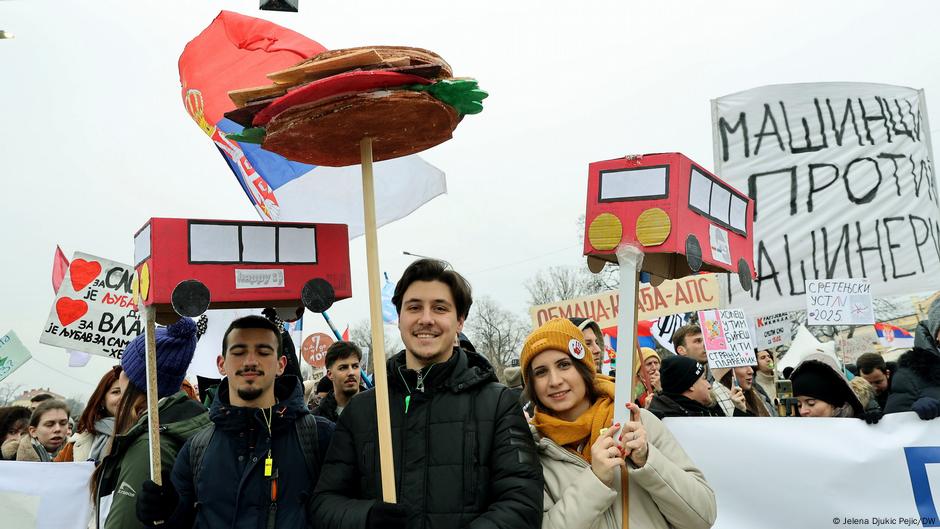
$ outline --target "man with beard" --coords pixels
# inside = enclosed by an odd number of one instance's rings
[[[704,416],[724,417],[725,414],[715,401],[711,389],[711,385],[705,377],[705,366],[688,356],[674,355],[663,360],[660,368],[662,391],[653,397],[648,410],[661,419],[667,417]]]
[[[542,472],[530,432],[514,392],[498,382],[493,369],[484,356],[455,345],[455,336],[461,331],[472,302],[470,286],[464,278],[439,260],[421,259],[408,266],[397,285],[392,299],[399,316],[399,328],[405,349],[387,360],[389,404],[393,444],[397,504],[382,502],[375,392],[369,389],[351,400],[340,417],[310,508],[315,527],[323,529],[390,529],[485,528],[504,527],[538,529],[541,525],[543,498]]]
[[[137,517],[150,527],[221,527],[242,528],[311,526],[304,507],[319,476],[319,468],[332,435],[333,423],[310,414],[304,402],[301,380],[294,375],[281,376],[288,362],[282,353],[281,334],[277,326],[265,317],[251,315],[233,321],[223,336],[222,353],[217,360],[219,371],[224,377],[209,413],[212,424],[189,439],[178,455],[169,480],[164,477],[162,487],[148,480],[137,500]]]
[[[352,397],[360,391],[360,365],[362,354],[358,346],[351,342],[343,341],[337,341],[330,345],[326,354],[325,363],[327,370],[326,376],[332,383],[332,390],[324,397],[313,411],[314,414],[336,422]]]

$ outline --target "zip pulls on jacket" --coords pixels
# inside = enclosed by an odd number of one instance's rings
[[[427,376],[432,368],[438,364],[433,364],[422,369],[416,370],[417,380],[415,391],[425,392],[424,380]],[[404,397],[405,407],[405,414],[407,414],[410,406],[411,396],[411,390],[403,374],[399,370],[399,374],[409,394]],[[428,373],[423,373],[424,369],[426,369]]]

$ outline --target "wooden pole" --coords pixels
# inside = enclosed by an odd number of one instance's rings
[[[377,240],[377,226],[375,208],[375,198],[372,165],[372,138],[366,137],[360,142],[362,176],[364,222],[370,307],[374,385],[376,393],[376,405],[381,476],[382,480],[383,501],[390,503],[397,503],[395,485],[389,405],[388,382],[385,363],[386,355],[384,348],[384,325],[381,309],[381,292]]]
[[[162,485],[161,472],[161,450],[159,432],[158,399],[155,334],[156,325],[155,318],[155,310],[153,306],[143,307],[145,319],[146,349],[145,366],[147,378],[147,385],[146,389],[148,417],[148,437],[150,452],[149,462],[150,466],[150,479],[158,485]]]
[[[621,310],[618,315],[618,337],[617,366],[618,375],[616,378],[614,422],[624,424],[630,421],[630,413],[625,404],[631,402],[633,397],[634,362],[638,343],[636,334],[638,314],[639,271],[641,266],[643,253],[637,247],[625,246],[617,249],[620,277],[620,304]],[[621,469],[620,476],[621,482],[622,528],[629,529],[629,482],[627,469]],[[633,350],[626,351],[627,347]]]

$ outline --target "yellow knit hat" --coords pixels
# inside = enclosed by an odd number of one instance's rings
[[[639,360],[635,367],[636,372],[639,373],[647,359],[654,357],[661,361],[659,354],[654,349],[645,347],[639,347]]]
[[[547,350],[555,350],[566,352],[576,360],[583,363],[589,367],[592,373],[596,370],[592,355],[585,344],[583,334],[572,322],[564,318],[554,318],[535,330],[526,339],[520,357],[520,364],[525,384],[529,385],[528,374],[528,366],[537,355]]]

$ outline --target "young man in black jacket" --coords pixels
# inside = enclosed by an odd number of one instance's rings
[[[405,350],[387,360],[397,504],[383,503],[379,462],[375,393],[371,389],[354,397],[341,415],[310,507],[314,526],[325,529],[408,528],[413,529],[505,527],[538,529],[541,524],[543,488],[541,469],[529,429],[513,392],[499,383],[492,368],[483,356],[454,346],[456,335],[462,328],[472,302],[470,288],[465,279],[438,260],[422,259],[408,266],[397,286],[392,300],[399,314],[399,327]]]
[[[346,341],[337,341],[330,345],[326,353],[325,364],[327,371],[326,376],[331,382],[331,390],[318,404],[313,410],[313,414],[323,417],[333,422],[337,421],[339,416],[351,400],[360,390],[361,375],[360,366],[362,352],[356,344]]]
[[[711,391],[711,385],[705,377],[705,365],[698,362],[691,357],[675,355],[663,360],[661,366],[661,378],[662,392],[654,395],[648,410],[661,419],[665,417],[700,416],[711,416],[724,417],[725,413],[713,399]]]

